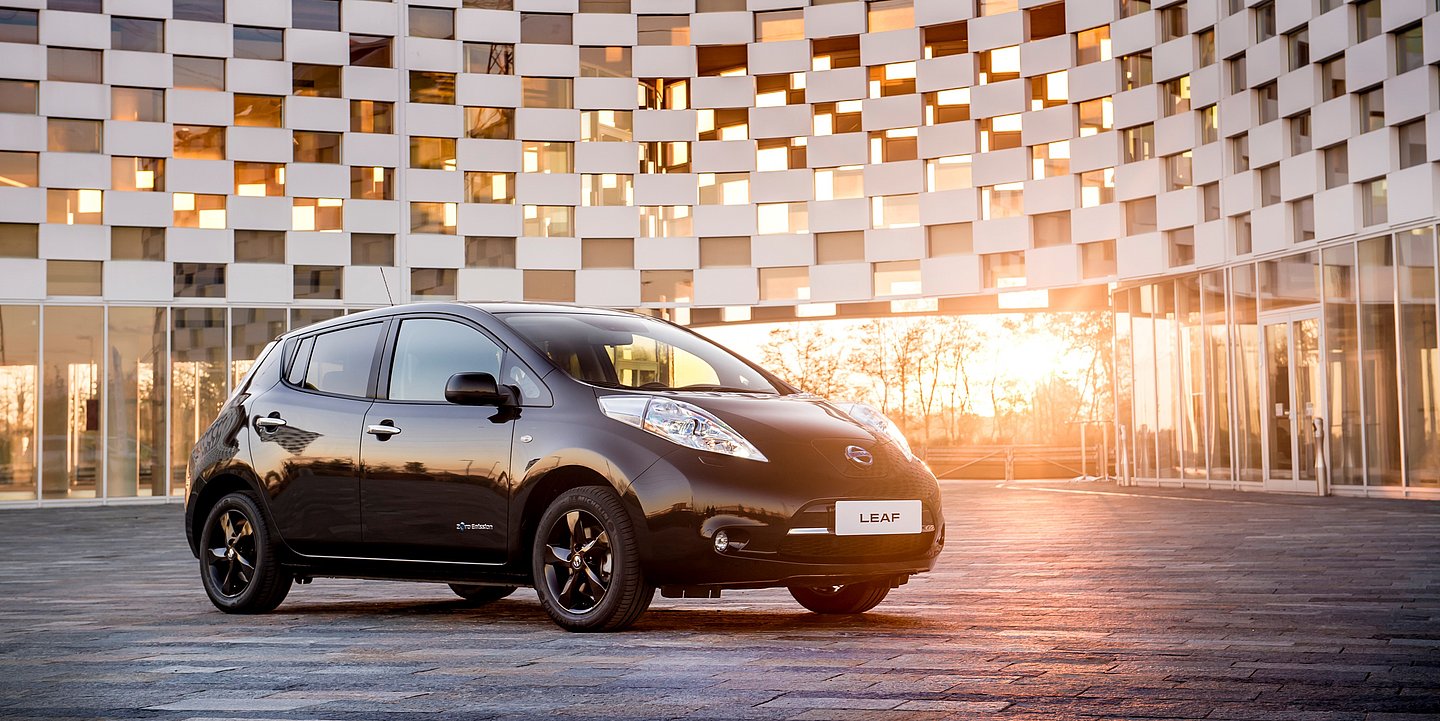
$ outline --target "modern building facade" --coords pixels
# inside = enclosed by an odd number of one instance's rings
[[[1132,480],[1288,491],[1431,495],[1440,487],[1440,362],[1437,346],[1436,232],[1440,37],[1436,0],[1083,0],[425,0],[0,0],[0,506],[174,498],[183,492],[186,451],[267,340],[284,330],[353,310],[413,300],[543,300],[644,309],[696,324],[874,313],[1113,305],[1117,324],[1117,420]]]

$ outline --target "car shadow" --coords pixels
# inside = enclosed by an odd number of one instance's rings
[[[728,635],[768,635],[811,632],[880,633],[923,631],[941,626],[921,616],[884,613],[884,609],[853,615],[820,615],[797,609],[759,609],[752,607],[726,608],[721,601],[712,607],[650,608],[627,633],[723,632]],[[283,615],[391,618],[430,617],[522,626],[553,627],[551,620],[535,601],[522,596],[484,604],[475,604],[462,600],[357,599],[309,602],[288,602],[276,612]]]

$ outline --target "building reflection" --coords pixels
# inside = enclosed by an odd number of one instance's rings
[[[1205,485],[1309,493],[1440,496],[1440,350],[1436,232],[1426,227],[1186,276],[1119,288],[1113,293],[1116,327],[1117,422],[1124,433],[1122,461],[1129,476],[1140,483]]]
[[[288,329],[338,316],[345,311],[334,308],[227,308],[35,305],[0,305],[0,503],[105,498],[160,497],[183,494],[188,451],[215,417],[233,385],[241,379],[268,342]]]

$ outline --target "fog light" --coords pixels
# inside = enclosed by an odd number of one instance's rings
[[[716,532],[714,539],[714,548],[717,553],[725,553],[729,547],[729,538],[727,533],[723,530]]]

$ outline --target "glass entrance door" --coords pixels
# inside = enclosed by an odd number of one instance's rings
[[[1324,421],[1324,386],[1323,367],[1320,361],[1320,323],[1317,311],[1308,311],[1262,320],[1264,345],[1266,392],[1265,419],[1266,490],[1308,493],[1319,493],[1321,472],[1317,467],[1321,440],[1316,431],[1327,427]]]

